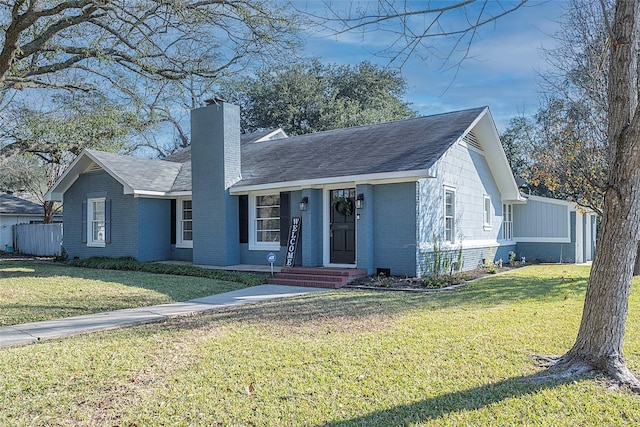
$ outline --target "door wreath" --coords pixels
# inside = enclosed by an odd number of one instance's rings
[[[351,200],[343,196],[336,196],[332,201],[332,205],[336,211],[340,214],[344,216],[350,216],[353,211],[353,204]]]

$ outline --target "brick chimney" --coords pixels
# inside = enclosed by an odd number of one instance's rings
[[[229,188],[241,179],[240,107],[218,100],[214,100],[204,107],[191,110],[191,158],[192,180],[193,234],[193,264],[225,266],[239,264],[238,198],[229,194]]]

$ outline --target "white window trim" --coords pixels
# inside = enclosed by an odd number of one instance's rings
[[[483,229],[486,230],[491,230],[492,226],[492,225],[491,218],[492,220],[491,209],[492,205],[491,201],[491,197],[488,195],[484,195],[483,198]]]
[[[278,194],[280,192],[266,191],[264,192],[253,193],[248,196],[249,222],[249,250],[272,250],[276,251],[281,249],[280,242],[257,242],[256,205],[256,200],[258,196],[273,195]],[[279,218],[283,218],[281,214]],[[279,226],[282,227],[282,222]]]
[[[515,241],[514,234],[513,223],[514,225],[513,216],[514,218],[513,209],[513,204],[509,203],[503,203],[502,206],[503,211],[502,214],[502,231],[501,240],[509,242]],[[505,238],[507,224],[510,224],[509,229],[510,227],[510,236]],[[510,211],[509,221],[507,221],[507,211]]]
[[[456,238],[456,224],[455,226],[456,218],[456,190],[454,187],[444,186],[443,191],[443,212],[443,230],[443,241],[446,243],[455,244]],[[452,222],[451,239],[449,240],[447,239],[446,224],[447,215],[446,214],[446,196],[447,192],[453,192],[453,213]]]
[[[87,232],[87,241],[86,245],[89,247],[106,247],[106,197],[101,197],[97,198],[87,198],[87,216],[86,220]],[[102,240],[93,240],[93,225],[94,203],[102,201],[105,211],[104,210],[105,220],[105,235]]]
[[[185,198],[178,198],[176,201],[176,248],[193,248],[193,240],[184,240],[182,227],[183,221],[183,201],[193,200],[190,198]],[[192,216],[193,214],[193,203],[192,205]],[[192,228],[192,239],[193,237],[193,226]],[[193,218],[192,220],[192,226],[193,224]]]

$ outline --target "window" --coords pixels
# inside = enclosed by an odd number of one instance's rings
[[[251,199],[255,203],[249,208],[252,215],[251,222],[251,249],[280,249],[280,194],[278,194],[258,195]]]
[[[87,200],[87,245],[99,247],[104,246],[107,240],[107,231],[106,202],[105,198],[92,198]]]
[[[176,231],[177,235],[176,246],[178,247],[189,248],[193,247],[193,230],[192,226],[193,222],[192,217],[192,200],[188,199],[180,199],[178,202],[178,208],[176,214],[177,229]]]
[[[455,232],[455,191],[452,189],[445,188],[444,195],[444,240],[448,242],[454,242]]]
[[[513,240],[513,212],[512,208],[513,208],[511,204],[503,204],[503,227],[502,236],[503,240]]]
[[[491,200],[490,196],[486,195],[484,196],[483,221],[483,225],[485,229],[490,229],[492,225],[491,220]]]

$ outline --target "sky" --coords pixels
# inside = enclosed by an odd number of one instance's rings
[[[432,56],[426,61],[416,55],[411,56],[402,67],[401,72],[408,84],[406,99],[421,116],[488,105],[500,132],[505,129],[510,118],[521,114],[529,115],[535,113],[540,104],[539,74],[548,69],[542,50],[554,48],[555,42],[552,36],[560,27],[559,20],[568,1],[546,1],[530,0],[525,6],[479,29],[471,45],[470,57],[462,62],[459,68],[443,65],[440,58]],[[306,54],[319,58],[323,63],[354,64],[367,60],[382,66],[388,65],[388,58],[380,57],[379,53],[391,38],[389,33],[378,31],[369,33],[331,34],[309,34],[306,45]],[[465,25],[465,17],[459,12],[448,16],[446,25]],[[440,57],[450,52],[450,43],[444,40],[437,40]],[[453,2],[431,1],[430,5],[441,6]],[[499,3],[491,0],[489,7],[500,7]],[[415,21],[418,27],[422,23]]]

